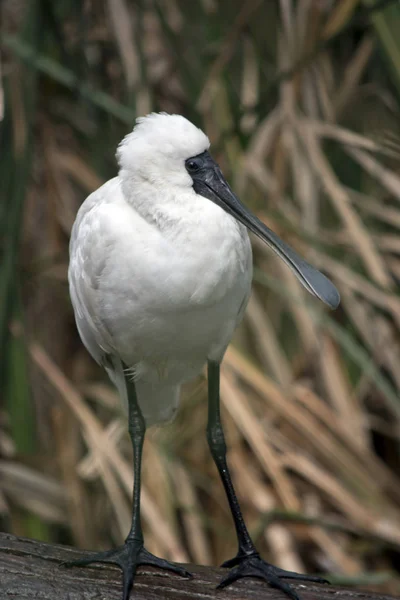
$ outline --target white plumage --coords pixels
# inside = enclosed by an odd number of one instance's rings
[[[331,282],[300,257],[242,205],[225,180],[217,164],[208,152],[209,141],[205,134],[180,115],[153,114],[138,120],[133,132],[126,136],[118,148],[119,174],[88,197],[80,209],[71,236],[69,278],[71,297],[81,338],[94,359],[107,370],[128,410],[128,427],[133,447],[135,477],[131,528],[122,547],[89,555],[67,566],[83,566],[98,562],[118,564],[123,572],[123,600],[128,600],[137,566],[150,565],[188,577],[187,569],[150,554],[145,547],[140,517],[140,477],[142,452],[146,426],[171,419],[177,407],[181,384],[199,373],[207,361],[209,382],[207,440],[227,495],[238,539],[238,554],[223,564],[231,570],[218,586],[223,587],[243,577],[260,577],[292,599],[299,600],[297,593],[283,579],[288,578],[301,580],[322,581],[319,577],[290,573],[267,563],[259,556],[245,524],[229,472],[219,405],[220,363],[235,328],[241,320],[249,297],[252,274],[252,254],[246,226],[260,237],[285,261],[308,291],[334,309],[339,303],[339,294]]]
[[[184,167],[184,161],[207,150],[210,142],[204,133],[180,115],[152,114],[138,120],[136,127],[120,144],[117,154],[120,167],[119,174],[90,195],[80,208],[71,235],[69,276],[70,292],[80,336],[93,358],[104,366],[126,402],[125,385],[121,360],[129,367],[134,377],[139,404],[148,425],[171,419],[177,407],[181,384],[199,373],[208,358],[220,362],[235,328],[241,319],[249,297],[252,274],[252,255],[246,228],[224,210],[194,191],[192,179]]]

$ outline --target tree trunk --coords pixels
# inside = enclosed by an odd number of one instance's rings
[[[120,570],[116,567],[99,565],[91,568],[66,568],[60,563],[83,556],[81,552],[67,547],[47,544],[0,533],[0,598],[47,600],[121,600],[122,590]],[[190,565],[189,570],[195,575],[192,580],[182,579],[175,575],[149,567],[140,567],[134,585],[132,596],[135,600],[227,600],[231,599],[252,600],[285,600],[284,594],[269,587],[266,583],[253,579],[242,580],[223,590],[216,590],[216,586],[224,573],[222,569]],[[363,591],[340,589],[326,585],[306,584],[293,584],[303,600],[393,600],[393,597]]]

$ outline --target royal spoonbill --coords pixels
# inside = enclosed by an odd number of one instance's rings
[[[72,231],[70,246],[69,285],[78,331],[90,355],[105,369],[117,388],[128,413],[128,426],[133,448],[135,477],[131,528],[122,547],[94,554],[68,565],[88,565],[95,562],[115,563],[121,567],[123,574],[123,600],[127,600],[138,565],[151,565],[190,577],[186,569],[151,554],[145,549],[140,518],[140,482],[142,450],[146,426],[171,420],[178,406],[181,384],[200,373],[206,362],[208,367],[208,411],[207,440],[227,496],[238,538],[238,553],[222,565],[230,570],[218,587],[223,587],[242,577],[253,576],[263,579],[295,600],[299,600],[296,592],[284,579],[323,581],[319,578],[286,571],[269,564],[260,557],[246,527],[230,476],[226,459],[226,448],[220,414],[219,386],[220,364],[235,329],[242,318],[249,298],[252,276],[252,254],[247,228],[262,239],[291,269],[306,289],[333,309],[341,301],[337,289],[324,275],[312,267],[247,209],[232,191],[209,151],[210,141],[203,132],[181,115],[153,114],[137,119],[135,128],[123,140],[116,151],[120,172],[88,197],[79,210]]]

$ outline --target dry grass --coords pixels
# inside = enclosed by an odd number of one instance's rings
[[[400,321],[399,98],[395,70],[400,44],[381,23],[400,20],[400,7],[384,2],[380,11],[370,12],[372,3],[344,0],[333,3],[298,1],[229,3],[207,0],[189,4],[178,0],[85,2],[77,10],[70,1],[20,3],[3,1],[2,58],[0,176],[6,191],[0,205],[0,231],[5,243],[1,257],[0,310],[1,395],[6,401],[0,413],[0,516],[5,530],[94,549],[123,541],[129,524],[132,477],[130,444],[116,393],[81,345],[74,325],[67,287],[68,237],[77,208],[89,193],[116,172],[114,154],[117,143],[132,126],[135,115],[158,109],[183,113],[207,130],[218,160],[245,202],[271,227],[334,280],[343,296],[340,310],[329,314],[300,287],[290,272],[254,239],[255,287],[244,321],[227,353],[222,370],[221,393],[233,476],[248,523],[265,557],[287,569],[328,572],[342,580],[399,593],[398,564],[400,552]],[[235,552],[235,536],[223,491],[205,443],[206,389],[203,378],[186,386],[180,414],[173,425],[150,433],[145,445],[142,510],[148,549],[173,560],[217,564]]]

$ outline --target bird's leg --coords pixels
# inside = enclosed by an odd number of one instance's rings
[[[220,376],[218,363],[209,361],[208,366],[208,412],[207,439],[212,456],[217,467],[227,496],[234,522],[238,539],[239,549],[237,557],[223,566],[233,566],[240,562],[241,557],[252,556],[257,555],[257,551],[252,541],[243,518],[238,500],[233,485],[227,463],[226,456],[227,449],[220,415],[219,381]]]
[[[146,428],[146,424],[139,406],[134,382],[126,376],[126,383],[128,394],[129,411],[128,416],[128,429],[132,444],[133,449],[134,475],[133,498],[132,515],[131,528],[127,537],[124,543],[135,543],[143,545],[143,536],[141,523],[140,510],[141,476],[142,453]]]
[[[220,401],[219,394],[220,368],[219,364],[213,361],[208,361],[208,413],[207,438],[211,453],[220,475],[228,500],[234,522],[238,540],[238,551],[235,557],[223,563],[223,567],[233,567],[229,573],[221,582],[218,587],[225,587],[240,578],[251,576],[263,579],[272,586],[281,590],[294,600],[299,600],[299,596],[292,587],[282,580],[282,578],[292,579],[322,583],[329,583],[324,579],[316,576],[304,575],[278,568],[268,563],[261,558],[248,532],[233,485],[226,460],[226,445],[220,415]]]
[[[130,530],[123,546],[108,551],[91,554],[81,559],[64,563],[65,566],[85,566],[95,563],[109,563],[116,564],[123,570],[123,600],[128,600],[138,565],[150,565],[174,572],[184,577],[192,577],[192,575],[182,567],[153,555],[144,548],[144,544],[140,514],[141,468],[143,446],[146,428],[145,421],[139,406],[134,382],[126,374],[125,379],[128,395],[129,412],[128,417],[128,426],[133,448],[134,464],[134,476],[132,520]]]

